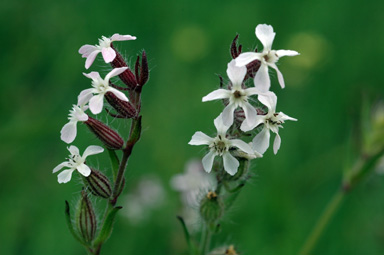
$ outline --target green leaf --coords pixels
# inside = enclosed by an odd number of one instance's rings
[[[104,243],[110,236],[112,232],[113,227],[116,214],[122,207],[120,206],[116,207],[114,207],[110,208],[108,213],[104,221],[104,223],[100,231],[98,236],[94,242],[94,247],[96,247]]]
[[[108,149],[108,151],[111,163],[113,176],[113,180],[115,183],[116,178],[120,163],[120,161],[117,155],[115,150]]]
[[[69,229],[74,238],[78,241],[83,245],[87,247],[89,246],[79,237],[74,228],[72,222],[70,212],[70,207],[68,201],[65,201],[65,210],[66,222]]]

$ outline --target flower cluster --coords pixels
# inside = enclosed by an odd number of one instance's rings
[[[227,70],[227,75],[230,81],[227,87],[215,90],[202,98],[203,102],[215,100],[222,100],[225,106],[221,114],[213,121],[217,131],[216,137],[212,138],[201,132],[196,132],[189,143],[191,145],[208,145],[209,152],[205,156],[202,161],[205,171],[209,173],[213,167],[215,156],[223,157],[223,170],[233,177],[238,172],[239,164],[239,158],[253,159],[261,157],[269,147],[270,131],[276,134],[273,146],[273,151],[276,154],[280,147],[281,139],[278,132],[282,125],[287,120],[297,120],[281,112],[276,111],[277,98],[275,94],[269,90],[271,82],[268,71],[268,66],[276,70],[279,83],[283,89],[285,86],[284,79],[276,64],[280,57],[287,56],[294,56],[300,53],[290,50],[272,50],[272,45],[275,35],[272,26],[264,24],[256,26],[256,36],[260,40],[264,47],[263,52],[251,52],[241,53],[241,46],[237,46],[238,35],[234,40],[231,47],[231,54],[233,59],[228,63]],[[252,135],[258,131],[258,132],[249,144],[238,138],[245,137],[248,133]],[[248,86],[247,81],[253,78],[253,86]],[[260,108],[260,104],[265,105]]]

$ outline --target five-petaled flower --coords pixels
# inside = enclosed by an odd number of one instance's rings
[[[248,101],[248,97],[252,95],[258,94],[258,89],[254,87],[252,88],[243,88],[242,85],[245,76],[247,72],[247,68],[245,66],[237,67],[234,59],[230,63],[228,63],[227,74],[230,80],[232,85],[229,90],[223,89],[218,89],[210,93],[201,100],[204,102],[219,99],[229,99],[229,104],[223,109],[222,116],[224,125],[229,126],[233,125],[234,116],[234,112],[236,108],[240,107],[244,110],[245,116],[245,120],[249,126],[255,125],[256,117],[257,113],[255,109]]]
[[[75,146],[71,145],[68,149],[72,155],[69,155],[68,161],[63,162],[61,163],[53,169],[53,173],[58,171],[65,167],[70,169],[63,170],[58,176],[58,183],[65,183],[70,182],[73,171],[77,170],[81,174],[86,177],[90,175],[91,170],[85,163],[86,158],[91,155],[102,153],[104,150],[102,147],[93,145],[89,146],[84,152],[83,156],[80,156],[79,149]]]
[[[282,88],[286,87],[285,86],[283,76],[276,65],[276,63],[281,57],[286,56],[295,56],[300,54],[296,51],[290,50],[272,50],[272,45],[275,35],[272,25],[261,24],[256,27],[256,34],[257,38],[261,41],[264,47],[262,53],[256,52],[248,52],[240,54],[236,59],[236,66],[243,66],[255,60],[260,60],[261,64],[259,69],[256,74],[254,81],[255,87],[264,92],[268,91],[270,87],[270,78],[268,72],[268,66],[269,66],[276,70],[279,82]]]
[[[258,100],[268,108],[268,113],[265,115],[257,115],[257,119],[255,125],[249,127],[244,121],[241,127],[242,131],[248,131],[253,129],[259,125],[264,124],[263,128],[255,137],[252,142],[252,147],[257,151],[263,154],[269,146],[270,135],[270,131],[276,134],[273,146],[273,150],[276,155],[280,147],[281,139],[278,133],[279,129],[286,120],[297,121],[297,119],[291,117],[281,112],[276,113],[276,109],[277,99],[276,95],[272,92],[267,92],[263,94],[259,94]]]
[[[79,49],[79,53],[83,55],[81,56],[86,59],[85,68],[87,69],[91,66],[95,59],[98,53],[102,53],[103,58],[106,63],[110,63],[111,62],[115,59],[116,55],[116,54],[115,50],[111,47],[111,43],[114,41],[120,41],[135,40],[136,38],[135,36],[127,35],[114,34],[112,37],[108,38],[104,36],[103,35],[101,39],[99,39],[99,45],[84,45]]]
[[[118,90],[110,86],[109,87],[109,82],[110,78],[118,75],[124,72],[128,67],[122,67],[120,68],[116,68],[114,69],[106,75],[105,79],[101,79],[99,72],[92,72],[88,74],[82,73],[88,78],[92,79],[92,84],[93,88],[83,90],[80,94],[78,98],[78,104],[81,105],[87,103],[89,99],[89,108],[93,114],[97,114],[101,112],[103,107],[104,95],[108,92],[110,92],[117,96],[120,99],[127,102],[129,101],[125,94]],[[93,94],[93,97],[89,97],[90,94]]]
[[[239,163],[237,159],[230,153],[229,149],[235,147],[249,154],[255,153],[253,149],[249,145],[243,141],[238,139],[228,139],[226,133],[229,128],[228,126],[224,125],[221,114],[214,120],[214,124],[217,130],[217,136],[214,138],[212,138],[203,133],[199,131],[194,134],[189,144],[192,145],[208,145],[210,150],[208,154],[203,158],[202,163],[205,171],[209,173],[211,171],[215,157],[218,156],[222,157],[223,159],[224,170],[231,175],[235,175],[239,167]]]

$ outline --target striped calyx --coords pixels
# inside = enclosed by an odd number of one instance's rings
[[[84,122],[88,127],[106,147],[113,150],[118,150],[123,148],[124,142],[123,140],[117,132],[113,130],[105,124],[91,117],[89,117],[87,121]]]
[[[109,179],[103,174],[99,171],[94,169],[91,169],[91,174],[87,177],[83,177],[84,184],[93,195],[108,199],[111,195],[112,191]]]
[[[83,190],[81,194],[81,198],[78,205],[77,209],[76,218],[76,223],[78,230],[79,233],[83,239],[83,241],[87,243],[91,243],[94,240],[97,229],[97,223],[94,209],[91,202],[88,197],[88,194]]]
[[[114,94],[110,92],[105,93],[105,97],[109,104],[115,109],[118,114],[119,117],[122,118],[131,118],[136,116],[137,114],[137,112],[135,108],[132,103],[124,101],[120,99]]]

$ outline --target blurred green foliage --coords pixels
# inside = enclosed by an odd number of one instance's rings
[[[70,183],[59,185],[51,170],[67,156],[66,144],[59,139],[59,131],[66,122],[66,117],[79,92],[90,86],[90,81],[82,75],[85,61],[77,52],[82,44],[97,44],[97,38],[115,33],[136,35],[138,40],[116,44],[132,63],[143,48],[147,51],[152,76],[143,93],[143,135],[129,163],[126,192],[132,189],[141,176],[153,173],[160,178],[167,191],[165,204],[138,225],[120,215],[111,239],[103,246],[104,254],[182,254],[186,247],[176,216],[181,206],[178,194],[170,189],[169,180],[174,174],[182,172],[186,160],[203,155],[201,148],[186,145],[195,131],[214,132],[213,120],[222,109],[219,102],[201,103],[201,98],[219,86],[217,74],[225,76],[226,65],[230,61],[229,46],[236,33],[240,33],[240,42],[246,51],[260,45],[253,32],[258,23],[272,24],[277,34],[273,48],[298,50],[301,56],[281,59],[279,68],[285,76],[286,90],[279,89],[276,77],[272,81],[272,88],[278,96],[277,110],[299,119],[298,123],[287,123],[281,132],[282,146],[276,157],[270,150],[254,164],[253,170],[256,176],[245,189],[223,224],[223,232],[214,240],[214,244],[234,244],[245,254],[296,254],[331,195],[338,187],[345,162],[348,136],[357,124],[363,95],[373,100],[383,96],[384,19],[382,12],[384,5],[382,1],[282,1],[230,1],[226,0],[194,1],[179,0],[159,1],[91,1],[5,0],[0,3],[1,38],[0,135],[0,254],[85,254],[85,250],[72,238],[65,224],[64,201],[68,199],[73,206],[80,195],[80,182],[74,178]],[[318,245],[314,254],[384,254],[384,181],[382,176],[374,175],[360,185],[348,197]],[[90,144],[100,144],[83,126],[79,126],[79,135],[74,144],[83,150]],[[108,168],[107,154],[91,163],[103,170]],[[109,70],[99,57],[90,70]],[[107,119],[114,126],[119,122]]]

